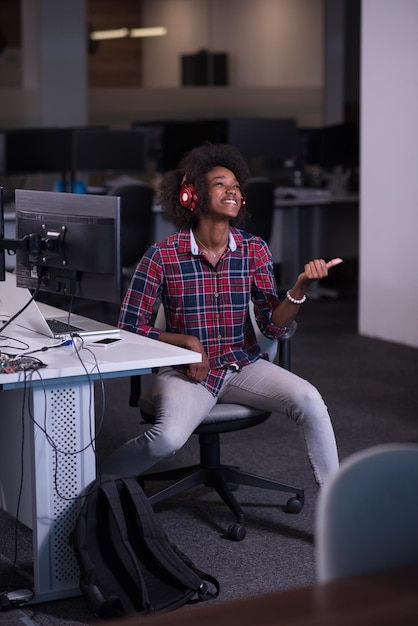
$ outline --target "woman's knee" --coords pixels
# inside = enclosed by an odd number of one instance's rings
[[[160,428],[158,422],[144,435],[148,438],[158,455],[167,456],[176,453],[187,441],[192,433],[180,429],[177,427],[165,424],[164,427]]]
[[[300,390],[298,396],[298,402],[299,414],[296,419],[299,423],[304,422],[307,418],[313,419],[326,416],[328,415],[327,407],[318,389],[307,381]]]

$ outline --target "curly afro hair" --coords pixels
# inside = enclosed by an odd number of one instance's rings
[[[206,178],[206,174],[215,167],[220,166],[227,168],[233,172],[242,190],[249,176],[249,171],[246,161],[236,148],[227,144],[218,144],[207,143],[194,148],[181,159],[176,170],[169,171],[163,176],[159,190],[159,201],[167,217],[179,228],[191,228],[196,224],[201,216],[206,214],[208,210],[208,192]],[[197,196],[196,209],[193,211],[180,205],[179,194],[180,186],[183,181],[193,185]],[[242,207],[237,217],[230,224],[238,226],[243,224],[247,216],[246,209]]]

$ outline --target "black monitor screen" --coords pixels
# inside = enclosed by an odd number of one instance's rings
[[[8,130],[5,134],[5,166],[7,173],[11,174],[64,172],[72,170],[72,154],[73,130],[65,128],[24,128]]]
[[[144,171],[146,167],[146,152],[145,137],[142,132],[130,130],[112,130],[86,129],[77,131],[74,136],[74,169],[89,171],[103,171],[107,170],[124,171]]]
[[[325,167],[331,167],[340,165],[350,167],[359,163],[359,129],[356,125],[349,123],[344,123],[325,127],[321,130],[320,141],[320,164]]]
[[[76,296],[81,298],[114,302],[120,301],[121,289],[120,216],[120,198],[115,196],[106,196],[25,190],[16,190],[15,196],[16,222],[16,235],[18,240],[26,239],[30,244],[24,250],[18,248],[16,258],[16,286],[37,289],[39,284],[41,290],[56,294]]]
[[[229,120],[229,133],[228,142],[240,150],[244,157],[248,159],[277,160],[283,160],[291,158],[295,153],[297,145],[297,128],[295,119],[277,118],[233,118]]]
[[[270,161],[282,161],[295,155],[297,147],[297,127],[295,119],[279,118],[221,118],[217,119],[193,119],[177,121],[162,121],[158,123],[134,123],[132,127],[143,130],[148,136],[149,150],[157,160],[161,171],[171,170],[176,168],[181,158],[193,148],[206,142],[217,143],[229,143],[238,148],[246,159],[259,159],[265,162]]]
[[[206,120],[171,121],[163,123],[162,140],[162,158],[161,167],[163,171],[171,170],[176,168],[180,160],[193,148],[206,142],[217,143],[223,143],[227,142],[227,121],[222,119],[216,120]]]
[[[27,128],[7,130],[4,134],[4,167],[8,174],[19,173],[42,173],[88,171],[143,171],[146,167],[145,140],[143,133],[129,130],[109,130],[104,127],[52,128]]]

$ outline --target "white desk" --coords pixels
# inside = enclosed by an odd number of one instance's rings
[[[22,502],[19,518],[33,529],[33,547],[35,602],[79,595],[78,568],[69,539],[83,501],[77,497],[96,476],[95,457],[91,442],[95,432],[94,413],[94,380],[150,373],[151,369],[161,366],[199,362],[200,354],[122,331],[123,343],[107,348],[94,348],[97,362],[87,350],[81,349],[82,365],[73,346],[60,347],[35,354],[48,366],[32,373],[0,374],[0,495],[2,507],[16,517],[21,470],[22,431],[24,427],[23,482]],[[54,344],[52,340],[11,325],[3,333],[27,342],[32,350]],[[47,439],[42,429],[46,430],[56,448]],[[3,350],[13,352],[10,347]]]

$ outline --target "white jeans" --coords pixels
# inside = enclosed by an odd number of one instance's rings
[[[316,388],[304,379],[270,362],[261,359],[246,366],[239,372],[229,371],[219,396],[215,398],[200,384],[192,381],[172,368],[165,368],[154,378],[153,397],[156,408],[156,422],[146,433],[125,443],[105,460],[101,468],[101,472],[125,476],[141,474],[159,461],[179,450],[217,402],[242,404],[268,411],[282,413],[292,419],[303,434],[308,456],[317,483],[322,486],[329,475],[338,468],[338,453],[333,429],[326,405]]]

